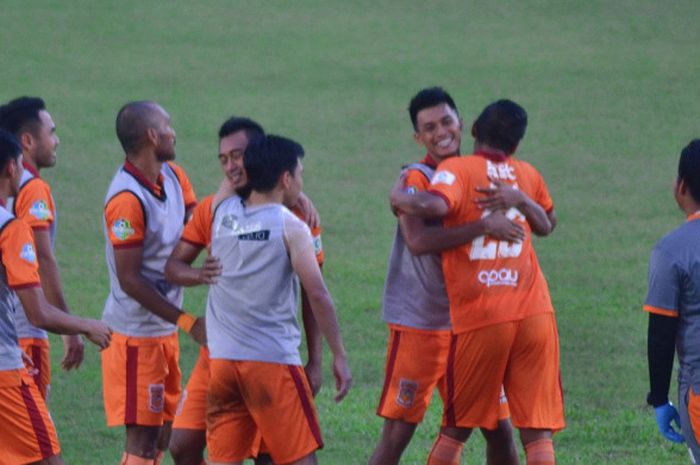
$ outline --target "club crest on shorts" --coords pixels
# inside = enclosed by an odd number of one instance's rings
[[[418,386],[418,383],[414,381],[406,379],[400,379],[399,384],[399,392],[396,399],[396,403],[401,406],[405,408],[411,408],[414,404],[417,390]]]
[[[149,410],[154,413],[162,413],[164,408],[164,384],[153,384],[149,385],[148,390],[149,397],[148,406]]]

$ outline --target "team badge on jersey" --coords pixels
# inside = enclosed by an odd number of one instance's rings
[[[20,254],[21,258],[30,263],[36,263],[36,254],[33,245],[30,243],[25,243],[22,247]]]
[[[433,178],[431,182],[432,185],[441,184],[452,185],[456,178],[454,174],[448,171],[438,171]]]
[[[30,214],[39,220],[48,220],[51,216],[51,211],[47,203],[43,200],[38,200],[34,202],[29,210]]]
[[[322,242],[321,237],[322,236],[318,235],[313,237],[313,242],[315,255],[317,255],[321,254],[322,250]]]
[[[409,194],[413,194],[417,193],[418,190],[417,189],[415,186],[410,186],[405,189],[405,192]]]
[[[131,226],[130,222],[126,219],[121,218],[117,220],[113,223],[112,230],[113,233],[118,239],[123,241],[134,235],[135,231]]]
[[[164,384],[151,384],[148,388],[149,400],[148,402],[149,410],[154,413],[159,413],[163,412],[165,399]]]
[[[405,408],[411,408],[415,401],[416,394],[418,387],[417,382],[410,380],[404,379],[400,379],[399,384],[399,392],[396,399],[397,404]]]

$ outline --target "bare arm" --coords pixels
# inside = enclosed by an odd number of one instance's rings
[[[57,262],[51,246],[51,239],[48,230],[42,229],[35,229],[33,230],[39,269],[39,273],[43,291],[47,301],[56,308],[64,312],[69,313],[68,307],[64,296]],[[78,335],[63,335],[62,340],[64,347],[64,356],[61,362],[62,367],[66,370],[77,368],[81,365],[84,357],[84,343]]]
[[[312,239],[307,229],[299,227],[298,222],[290,222],[285,236],[292,266],[299,277],[301,284],[306,291],[311,309],[320,329],[327,341],[333,356],[333,368],[337,392],[336,401],[340,401],[347,393],[353,380],[347,361],[347,356],[340,333],[335,306],[326,286],[316,260]]]
[[[314,316],[308,297],[304,288],[302,286],[301,291],[302,317],[306,338],[308,357],[305,371],[314,396],[320,391],[322,384],[322,337],[320,328]]]
[[[208,255],[201,267],[191,267],[192,264],[204,248],[182,240],[176,246],[167,261],[165,267],[165,276],[168,281],[183,286],[194,286],[204,284],[212,284],[216,283],[216,279],[221,273],[221,265],[218,258]]]
[[[72,335],[83,334],[91,341],[103,349],[109,345],[111,338],[111,330],[105,323],[96,320],[80,318],[62,311],[50,304],[40,287],[31,287],[29,288],[19,289],[15,291],[26,313],[28,319],[33,325],[54,333]]]
[[[297,205],[299,209],[304,217],[304,221],[312,230],[320,225],[320,217],[318,212],[315,206],[309,197],[305,193],[301,192],[299,196]]]
[[[165,299],[141,274],[142,255],[143,249],[140,245],[135,247],[121,248],[114,249],[114,253],[117,277],[122,290],[148,310],[166,321],[176,324],[183,313],[180,309]],[[206,338],[203,318],[197,318],[189,333],[198,344],[206,344]]]
[[[499,240],[505,240],[513,242],[524,240],[524,231],[521,225],[507,218],[500,212],[495,212],[486,217],[476,221],[452,227],[448,227],[427,225],[423,219],[406,215],[399,215],[399,223],[403,237],[410,252],[414,255],[437,253],[466,244],[483,235],[487,235]]]
[[[539,236],[546,236],[551,233],[553,229],[553,225],[547,212],[524,192],[509,185],[496,180],[491,180],[493,186],[485,187],[477,187],[476,191],[486,195],[475,200],[476,204],[482,208],[493,210],[501,210],[505,211],[513,207],[518,209],[526,218],[533,233]]]

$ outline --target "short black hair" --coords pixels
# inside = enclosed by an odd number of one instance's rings
[[[219,139],[221,139],[239,131],[244,130],[249,140],[251,140],[255,137],[264,136],[265,134],[264,130],[260,124],[249,118],[245,117],[231,116],[221,126],[218,133]]]
[[[496,149],[502,150],[509,154],[514,152],[525,133],[527,125],[527,113],[519,104],[507,99],[501,99],[487,106],[481,113],[474,123],[473,130],[473,134],[478,143],[484,144]]]
[[[152,101],[134,101],[126,104],[119,110],[116,120],[116,130],[117,136],[123,148],[126,153],[132,153],[139,149],[143,143],[148,129],[156,127],[159,122],[160,113],[158,104]]]
[[[27,131],[34,132],[36,127],[41,123],[39,112],[47,109],[44,100],[38,97],[32,97],[22,96],[0,106],[0,128],[12,133],[18,137],[22,132]]]
[[[679,180],[683,180],[690,191],[691,195],[695,202],[700,204],[700,139],[693,139],[682,151],[680,157],[678,168],[678,176]]]
[[[446,104],[458,114],[459,113],[455,103],[450,94],[441,87],[435,86],[420,90],[410,101],[408,109],[413,126],[416,131],[418,130],[417,123],[417,115],[421,110],[442,104]]]
[[[0,171],[4,170],[10,160],[17,159],[22,152],[22,149],[19,141],[15,135],[5,130],[0,129]]]
[[[284,137],[273,135],[269,135],[251,142],[244,152],[244,164],[248,180],[248,188],[260,192],[269,192],[276,186],[280,176],[287,171],[293,175],[298,164],[298,160],[304,156],[304,149],[299,143]]]

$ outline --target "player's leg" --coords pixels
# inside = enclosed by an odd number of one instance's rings
[[[465,443],[471,435],[472,429],[453,426],[443,426],[432,447],[427,460],[427,465],[459,465],[463,449]]]
[[[561,430],[565,425],[563,411],[563,396],[560,382],[558,337],[553,313],[547,313],[529,317],[519,322],[504,383],[514,424],[520,431],[520,438],[526,452],[527,465],[554,465],[555,459],[552,438],[552,431]]]
[[[698,439],[700,438],[700,383],[693,383],[685,380],[686,376],[682,372],[679,388],[679,396],[678,409],[681,421],[681,427],[685,440],[694,463],[700,463],[700,447]]]
[[[369,465],[395,465],[399,463],[402,454],[412,438],[418,423],[422,421],[432,397],[433,391],[445,374],[451,338],[449,331],[424,331],[406,328],[390,327],[385,368],[385,381],[377,412],[385,421],[380,439],[369,461]]]
[[[174,461],[175,465],[202,465],[204,460],[203,457],[203,451],[206,446],[206,429],[197,429],[175,428],[174,426],[170,441],[169,449]]]
[[[138,459],[144,459],[152,464],[157,452],[157,445],[161,430],[161,426],[126,425],[126,438],[125,451],[127,455],[125,463],[128,465],[132,463],[140,463]]]
[[[486,449],[487,465],[519,465],[519,458],[517,449],[515,444],[512,425],[509,419],[503,420],[499,419],[498,426],[495,430],[489,430],[482,427],[481,431],[486,441]]]

